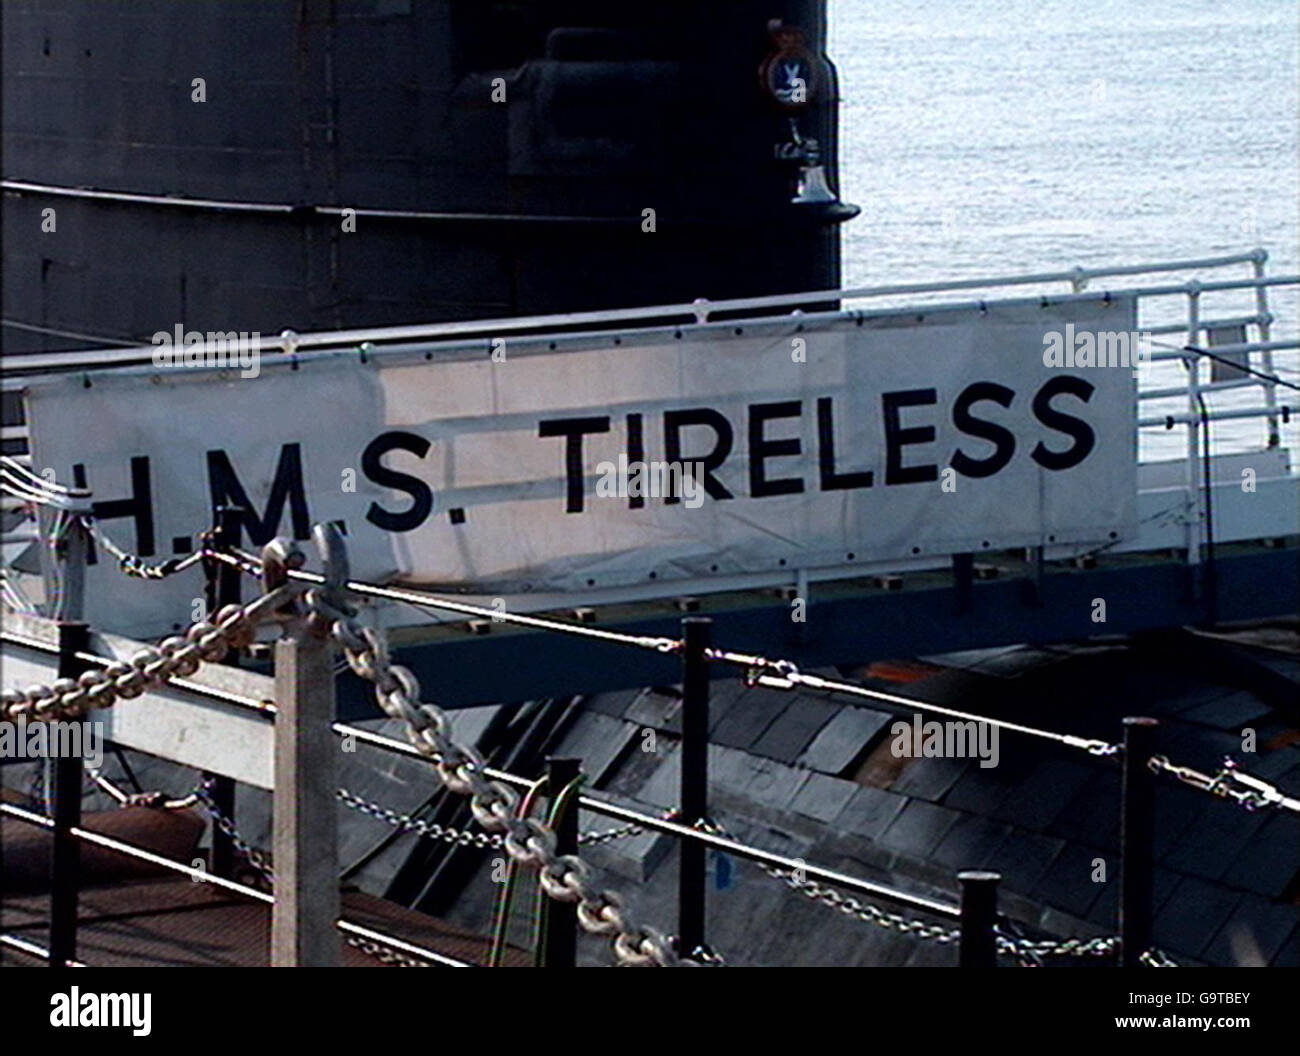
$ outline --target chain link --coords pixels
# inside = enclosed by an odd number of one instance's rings
[[[618,963],[630,966],[693,966],[702,962],[679,956],[666,936],[634,922],[619,894],[594,886],[591,867],[576,855],[557,855],[555,831],[537,819],[517,817],[518,792],[501,783],[485,777],[485,763],[475,750],[456,745],[450,736],[450,720],[440,708],[420,700],[420,685],[413,673],[389,660],[386,636],[379,630],[360,626],[338,583],[307,591],[308,623],[313,630],[327,630],[341,646],[353,672],[374,685],[377,702],[387,715],[404,723],[414,747],[434,764],[435,771],[447,789],[470,797],[472,814],[488,833],[503,836],[503,847],[513,860],[538,871],[540,888],[554,900],[577,904],[579,922],[586,932],[610,937]]]

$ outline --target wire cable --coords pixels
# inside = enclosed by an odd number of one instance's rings
[[[348,590],[363,596],[409,604],[421,608],[442,609],[493,621],[558,632],[631,646],[663,653],[675,653],[683,646],[679,639],[621,633],[547,617],[530,616],[453,600],[444,596],[380,586],[350,579],[344,586]],[[240,568],[248,574],[257,576],[261,575],[261,562],[256,556],[240,551],[231,554],[205,549],[204,555]],[[320,585],[325,583],[324,575],[291,568],[287,573],[290,579]]]
[[[1169,350],[1193,353],[1251,375],[1263,381],[1300,392],[1300,385],[1293,383],[1273,374],[1258,370],[1247,363],[1242,363],[1193,344],[1178,345],[1152,340],[1151,344]]]

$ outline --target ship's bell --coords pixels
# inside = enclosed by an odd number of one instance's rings
[[[798,205],[824,205],[837,202],[838,198],[832,191],[827,182],[824,167],[820,164],[807,164],[801,167],[797,193],[792,199],[792,203]]]

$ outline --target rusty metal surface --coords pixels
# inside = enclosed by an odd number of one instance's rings
[[[79,901],[78,958],[91,966],[248,967],[269,965],[270,907],[201,882],[169,875],[141,876],[139,864],[113,852],[101,851],[104,860],[88,871]],[[49,915],[48,884],[34,882],[48,865],[49,833],[4,819],[5,879],[0,915],[5,931],[45,946]],[[347,920],[459,960],[477,964],[487,963],[489,939],[356,890],[342,894],[343,916]],[[190,864],[193,854],[177,853],[197,844],[198,835],[186,818],[143,808],[87,816],[87,826]],[[343,943],[342,966],[385,966],[381,960]],[[516,948],[505,951],[508,966],[524,966],[532,962],[527,952]],[[37,962],[7,950],[4,960],[14,966]],[[95,848],[83,847],[87,859]]]
[[[270,908],[191,880],[166,878],[128,882],[84,891],[80,901],[77,957],[92,966],[237,967],[269,965]],[[345,919],[457,959],[479,964],[487,960],[488,939],[360,892],[345,892],[342,900]],[[49,908],[47,895],[6,896],[2,908],[5,931],[44,944]],[[380,960],[343,944],[343,966],[384,966]],[[507,950],[507,965],[524,966],[531,962],[524,950]]]

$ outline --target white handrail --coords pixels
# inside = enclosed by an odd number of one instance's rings
[[[592,326],[609,323],[659,322],[677,318],[702,323],[717,314],[901,295],[1070,282],[1077,291],[1092,278],[1187,270],[1248,262],[1262,263],[1267,255],[1262,249],[1228,256],[1030,274],[839,289],[712,301],[703,298],[687,303],[515,317],[288,334],[260,339],[261,348],[294,351],[442,339],[481,334],[499,335],[513,332]],[[143,343],[134,348],[117,348],[66,353],[38,353],[3,357],[11,369],[39,369],[43,366],[111,365],[151,356],[154,346]],[[1194,287],[1206,292],[1300,284],[1300,276],[1265,276],[1261,274],[1251,278],[1124,288],[1111,291],[1113,295],[1158,296],[1188,293]],[[1052,295],[1050,303],[1066,303],[1075,299],[1089,299],[1094,295],[1079,293]]]

